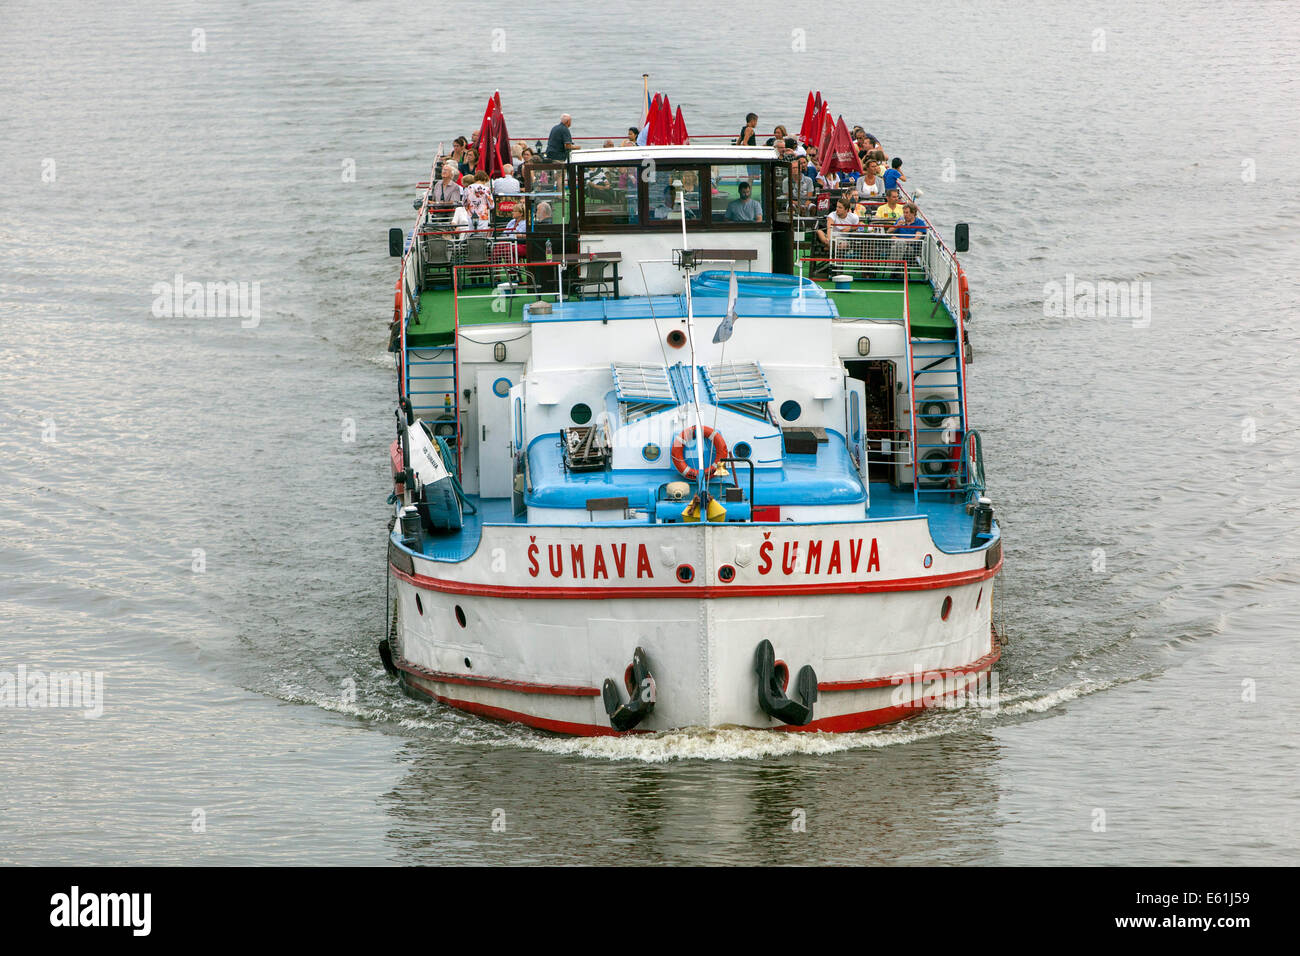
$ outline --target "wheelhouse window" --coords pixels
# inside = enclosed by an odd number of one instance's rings
[[[764,166],[757,164],[729,164],[711,166],[711,220],[714,225],[755,225],[765,222],[764,205]]]
[[[635,225],[639,223],[639,166],[624,165],[620,166],[580,166],[582,195],[582,213],[584,224]]]
[[[647,170],[645,188],[647,193],[649,216],[651,222],[680,224],[684,205],[687,222],[698,222],[701,218],[702,197],[701,192],[701,170],[694,167],[660,166]]]
[[[569,199],[565,184],[566,167],[562,164],[536,163],[524,167],[525,196],[529,199],[530,228],[562,225],[569,222]]]

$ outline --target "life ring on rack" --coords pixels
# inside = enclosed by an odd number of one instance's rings
[[[959,269],[958,273],[959,289],[959,302],[963,321],[969,319],[970,305],[970,296],[968,282],[964,270]]]
[[[400,322],[402,305],[402,292],[400,282],[395,291],[395,297],[392,324],[396,324]]]
[[[694,480],[698,475],[698,469],[687,464],[684,455],[686,441],[695,438],[696,426],[689,426],[674,438],[671,451],[672,462],[681,475],[688,480]],[[727,446],[720,432],[707,425],[701,425],[704,438],[711,440],[714,451],[714,463],[707,467],[705,481],[711,480],[721,459],[729,457]]]

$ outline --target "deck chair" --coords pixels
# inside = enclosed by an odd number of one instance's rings
[[[422,285],[428,287],[432,281],[445,281],[450,279],[451,254],[447,240],[443,238],[434,236],[426,236],[421,238],[424,243],[424,250],[422,276]]]
[[[582,298],[586,297],[589,289],[595,289],[598,296],[602,294],[600,290],[604,289],[607,296],[612,285],[605,279],[611,263],[603,260],[596,260],[583,264],[583,270],[578,279],[569,284],[570,291]]]

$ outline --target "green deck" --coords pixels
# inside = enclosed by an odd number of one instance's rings
[[[903,285],[901,281],[871,281],[857,280],[849,291],[836,291],[830,281],[819,282],[834,302],[842,317],[901,321],[903,317]],[[432,289],[421,291],[418,317],[407,327],[407,345],[425,347],[451,344],[455,320],[455,303],[451,289]],[[926,281],[912,281],[907,284],[913,337],[948,339],[954,338],[954,322],[946,307],[940,302],[936,311],[932,287]],[[492,287],[488,286],[465,291],[462,295],[484,296],[480,298],[461,297],[459,319],[462,326],[520,322],[524,305],[541,297],[526,294],[506,301],[510,312],[493,310]]]
[[[408,345],[425,347],[451,344],[455,323],[455,301],[451,288],[423,290],[420,294],[418,317],[409,324],[407,331]],[[461,291],[459,322],[463,326],[521,322],[523,305],[542,298],[534,295],[522,295],[505,300],[507,311],[497,311],[493,309],[492,287],[486,286]],[[483,298],[471,298],[467,296],[483,296]]]
[[[832,281],[817,282],[835,303],[841,317],[850,318],[881,319],[901,321],[903,317],[903,283],[899,281],[873,281],[855,280],[848,291],[835,291]],[[936,304],[933,299],[934,291],[928,282],[921,280],[910,280],[907,286],[907,293],[913,338],[953,339],[955,334],[955,327],[952,317],[942,302]]]

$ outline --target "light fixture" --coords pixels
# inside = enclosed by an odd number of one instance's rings
[[[865,336],[858,338],[857,347],[858,354],[862,356],[866,356],[870,354],[870,339]]]
[[[496,362],[503,362],[506,360],[507,354],[506,346],[504,342],[497,342],[493,347],[493,356]]]

